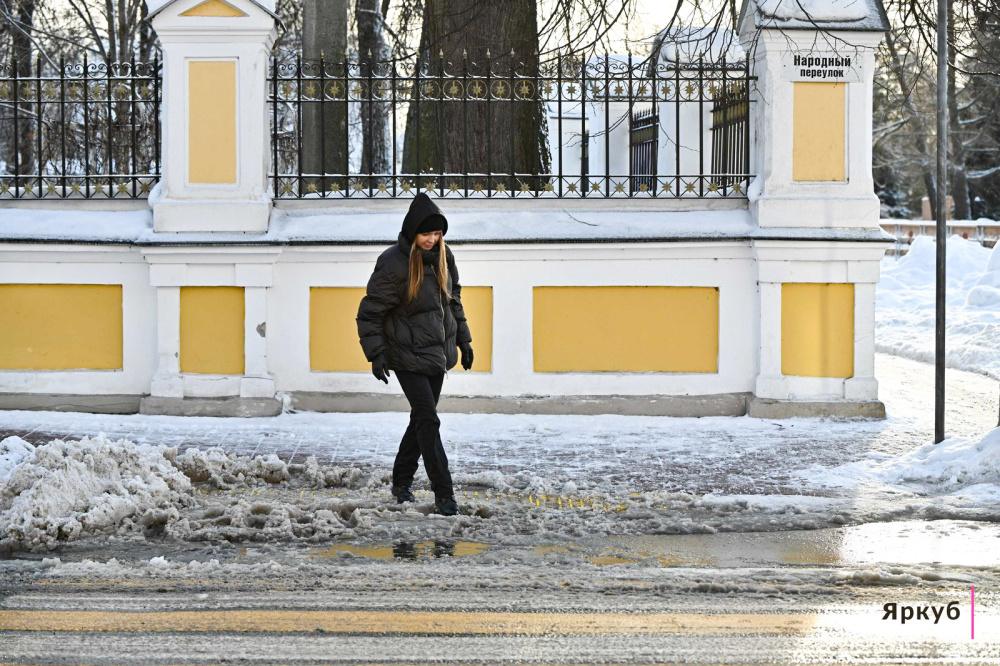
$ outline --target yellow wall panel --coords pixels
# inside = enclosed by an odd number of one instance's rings
[[[189,182],[211,184],[236,183],[236,63],[231,61],[190,61],[189,66],[189,113],[188,122],[189,156]]]
[[[248,15],[232,5],[221,0],[207,0],[180,14],[182,16],[228,17],[243,17]]]
[[[787,375],[818,377],[853,377],[854,351],[854,284],[787,283],[782,285],[782,374]]]
[[[793,137],[793,179],[797,181],[845,181],[845,145],[846,83],[794,82]]]
[[[359,342],[356,318],[360,302],[367,290],[362,287],[310,287],[310,366],[312,371],[357,371],[370,370],[371,365],[366,359]]]
[[[718,373],[719,321],[719,290],[715,287],[618,286],[614,287],[534,287],[533,307],[534,368],[536,372],[667,372]]]
[[[22,370],[121,369],[123,365],[122,285],[38,284],[3,284],[0,290],[0,368]]]
[[[310,365],[312,371],[342,372],[370,370],[371,365],[365,358],[358,339],[356,317],[359,304],[365,293],[365,287],[311,287],[310,292]],[[462,293],[463,304],[473,337],[474,359],[473,371],[490,371],[492,351],[492,288],[463,286]],[[455,368],[461,370],[460,364]]]
[[[239,287],[182,287],[180,295],[180,372],[214,374],[244,374],[245,324],[244,288]]]
[[[472,344],[474,352],[474,361],[471,371],[476,372],[491,372],[493,313],[493,302],[492,287],[462,286],[462,301],[467,320],[472,336]],[[459,353],[459,362],[455,369],[464,372],[461,366],[461,357]]]

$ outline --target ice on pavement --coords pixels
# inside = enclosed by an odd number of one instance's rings
[[[607,438],[620,424],[618,450],[625,459],[597,459],[588,464],[584,452],[563,448],[546,464],[534,467],[511,448],[512,466],[486,471],[464,462],[453,473],[463,513],[453,519],[434,515],[425,476],[418,474],[418,502],[401,506],[389,501],[390,465],[383,463],[322,464],[312,454],[290,464],[273,453],[249,457],[220,449],[178,448],[97,437],[41,444],[19,460],[0,490],[0,543],[11,549],[50,549],[67,542],[106,534],[133,539],[166,537],[187,541],[278,541],[323,542],[334,538],[376,540],[455,538],[511,545],[572,538],[628,534],[672,534],[807,529],[902,518],[956,518],[996,520],[1000,517],[1000,428],[981,438],[956,437],[940,445],[902,447],[895,453],[850,448],[816,450],[809,440],[810,422],[791,420],[779,423],[736,418],[746,437],[741,443],[695,439],[707,420],[648,417],[644,428],[635,428],[635,417],[563,417],[562,425],[577,424],[579,440]],[[784,467],[763,461],[764,449],[783,440]],[[668,470],[650,471],[650,448],[666,454]],[[792,429],[802,427],[800,435],[787,433],[784,440],[758,436],[766,429]],[[827,429],[858,429],[858,423],[815,421]],[[9,437],[0,446],[24,452],[29,445]],[[698,471],[713,476],[711,482],[698,481]],[[476,425],[477,415],[449,415],[466,416],[467,426]]]

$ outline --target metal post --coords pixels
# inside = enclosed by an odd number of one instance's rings
[[[947,0],[938,0],[937,67],[937,131],[936,142],[937,172],[936,195],[936,280],[935,377],[935,431],[934,442],[939,443],[945,439],[945,341],[947,209],[947,164],[948,108],[947,102],[948,66],[947,34],[948,26]]]

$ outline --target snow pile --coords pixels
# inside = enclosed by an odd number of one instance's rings
[[[711,62],[720,62],[724,58],[731,63],[737,62],[745,58],[745,53],[735,33],[731,30],[714,26],[676,26],[660,32],[655,38],[654,49],[659,48],[659,61],[667,65],[696,63],[701,59]]]
[[[0,441],[0,481],[6,481],[20,463],[34,453],[35,447],[17,436],[13,436]]]
[[[887,483],[900,485],[908,483],[925,483],[935,485],[938,490],[955,490],[981,484],[1000,486],[1000,428],[996,428],[981,439],[971,438],[953,438],[936,445],[928,444],[889,461],[879,466],[876,476]],[[1000,494],[1000,487],[993,490]]]
[[[858,21],[868,17],[870,10],[868,3],[861,0],[759,0],[757,4],[758,10],[765,16],[782,20],[812,21],[821,22],[841,22]]]
[[[32,457],[23,456],[0,489],[0,541],[29,548],[53,548],[60,542],[111,531],[126,532],[152,528],[176,517],[178,509],[191,503],[191,484],[189,479],[170,462],[177,450],[161,446],[138,445],[126,440],[110,441],[102,434],[92,439],[87,438],[74,442],[56,440],[34,449]],[[25,449],[16,442],[7,446]]]
[[[208,482],[217,487],[227,487],[256,478],[269,483],[279,483],[289,478],[287,465],[274,454],[252,458],[231,455],[217,447],[202,451],[196,447],[192,447],[176,458],[176,463],[191,480],[197,482]]]
[[[1000,269],[1000,254],[971,241],[954,234],[947,242],[947,343],[947,366],[979,372],[1000,379]],[[935,254],[937,249],[931,237],[915,238],[908,253],[900,259],[886,257],[882,263],[881,280],[878,286],[875,336],[877,350],[929,363],[934,361]]]

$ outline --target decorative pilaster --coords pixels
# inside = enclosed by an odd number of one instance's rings
[[[266,99],[268,58],[278,30],[272,3],[243,0],[148,0],[153,25],[163,49],[162,154],[162,179],[150,199],[154,215],[154,232],[266,232],[273,200],[267,180],[270,141]]]

